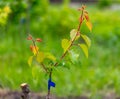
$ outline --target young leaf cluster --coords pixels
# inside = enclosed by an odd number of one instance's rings
[[[91,24],[88,12],[85,10],[86,6],[82,5],[82,7],[78,9],[81,13],[79,19],[79,24],[77,29],[73,29],[70,31],[70,35],[69,39],[63,39],[62,38],[61,45],[63,49],[63,53],[58,61],[57,62],[56,57],[52,54],[48,52],[44,52],[40,50],[38,46],[37,47],[36,42],[41,42],[43,41],[39,38],[33,38],[30,34],[27,39],[32,41],[32,46],[31,44],[30,48],[33,53],[33,56],[30,56],[29,61],[28,59],[28,64],[31,66],[33,62],[34,59],[37,63],[39,63],[42,68],[49,74],[49,75],[51,79],[52,71],[52,67],[55,67],[59,65],[62,60],[63,60],[66,55],[72,52],[72,56],[74,54],[73,49],[71,52],[71,50],[73,46],[78,46],[76,47],[81,48],[85,56],[88,58],[88,50],[91,45],[91,41],[89,37],[83,33],[82,33],[80,29],[81,29],[82,24],[85,20],[86,25],[91,32],[92,28],[92,24]],[[81,43],[78,41],[81,40],[81,39],[85,41]],[[76,59],[78,56],[78,54],[76,54]],[[46,65],[46,59],[48,63]]]
[[[77,46],[81,48],[87,58],[88,58],[88,49],[91,45],[91,41],[89,37],[86,35],[82,33],[81,33],[80,29],[83,22],[84,20],[86,23],[86,25],[91,32],[92,28],[92,27],[89,16],[87,11],[85,10],[86,6],[83,5],[82,7],[77,10],[81,11],[81,14],[79,20],[79,24],[78,29],[72,29],[70,33],[70,39],[69,40],[67,39],[62,39],[62,44],[61,42],[62,46],[62,47],[64,51],[64,55],[66,55],[66,53],[70,51],[72,46]],[[81,40],[79,39],[83,39],[85,43],[78,43],[75,41]]]
[[[29,57],[28,62],[29,66],[30,66],[34,63],[40,64],[40,65],[48,74],[48,69],[44,64],[45,61],[48,60],[54,62],[56,61],[56,57],[49,52],[45,52],[41,51],[37,45],[36,46],[36,42],[42,42],[42,39],[38,38],[34,39],[36,38],[33,38],[30,34],[27,39],[28,40],[32,41],[32,45],[30,45],[30,48],[33,53],[33,55]]]

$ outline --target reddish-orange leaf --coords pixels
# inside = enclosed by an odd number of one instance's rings
[[[35,40],[38,42],[42,42],[42,39],[38,38]]]
[[[78,8],[78,11],[81,11],[85,9],[87,7],[84,5],[83,4],[81,8]]]
[[[30,48],[31,50],[34,54],[35,56],[38,52],[38,49],[40,49],[36,46],[31,45]]]
[[[84,14],[86,20],[89,21],[89,17],[88,14]]]
[[[27,40],[32,40],[32,36],[30,34],[27,38]]]
[[[32,52],[33,47],[34,46],[30,45],[30,49]]]
[[[82,6],[83,11],[86,7],[85,5],[82,5]]]

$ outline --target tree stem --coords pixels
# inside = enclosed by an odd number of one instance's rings
[[[78,29],[77,27],[77,32],[75,37],[71,42],[70,46],[68,48],[62,55],[60,58],[60,60],[63,60],[64,58],[68,52],[68,50],[72,47],[75,40],[80,30],[82,23],[83,22],[79,22]],[[51,69],[49,74],[49,78],[51,78],[52,74],[52,69]],[[49,98],[50,96],[50,90],[48,90],[48,98],[46,99],[51,99]],[[60,63],[57,62],[52,66],[56,66]],[[80,17],[83,19],[83,10]]]

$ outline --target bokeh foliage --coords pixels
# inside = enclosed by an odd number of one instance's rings
[[[84,58],[82,52],[80,57],[79,57],[81,61],[74,61],[74,64],[71,66],[67,65],[65,69],[61,69],[61,71],[56,70],[54,73],[55,76],[53,78],[57,84],[56,89],[53,90],[55,94],[60,95],[64,95],[64,96],[72,94],[75,95],[84,94],[84,93],[89,95],[89,93],[92,95],[98,94],[102,91],[103,92],[115,91],[118,95],[120,91],[120,75],[119,77],[120,71],[120,63],[119,59],[120,55],[120,46],[119,42],[120,32],[120,24],[119,26],[120,19],[120,15],[119,10],[114,10],[111,8],[100,9],[94,5],[88,5],[88,9],[90,13],[91,20],[93,24],[93,30],[91,34],[89,34],[89,30],[85,29],[84,24],[82,28],[83,33],[88,33],[92,40],[92,46],[90,50],[90,54],[88,59]],[[4,27],[0,27],[1,34],[0,39],[1,42],[0,47],[0,88],[6,88],[15,89],[19,90],[19,85],[23,82],[28,82],[31,87],[32,91],[37,91],[46,92],[46,86],[47,78],[39,67],[34,66],[35,73],[33,74],[27,63],[28,58],[30,54],[29,47],[28,48],[29,43],[26,39],[27,35],[26,34],[26,21],[22,23],[20,21],[23,16],[25,16],[24,19],[26,20],[26,16],[27,16],[25,8],[23,7],[24,10],[20,9],[15,9],[20,11],[14,12],[14,7],[10,4],[14,1],[9,1],[5,0],[11,8],[12,12],[7,23]],[[40,3],[32,4],[35,6],[29,10],[30,16],[30,33],[36,37],[39,37],[43,39],[43,43],[38,45],[44,47],[39,48],[51,52],[58,57],[63,51],[61,47],[59,46],[61,41],[60,37],[67,37],[71,29],[77,27],[78,16],[77,7],[70,7],[66,5],[50,5],[50,3],[44,0],[36,0]],[[16,15],[18,17],[10,17]],[[34,78],[32,75],[35,75]],[[78,51],[80,50],[76,50],[76,52]],[[74,60],[74,55],[73,58]]]

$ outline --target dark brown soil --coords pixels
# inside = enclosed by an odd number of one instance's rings
[[[12,91],[4,90],[0,90],[0,99],[21,99],[21,97],[22,93],[17,91]],[[32,92],[29,94],[30,98],[31,99],[46,99],[46,96],[39,93],[34,93]],[[74,97],[72,96],[66,97],[60,97],[52,96],[52,99],[89,99],[85,96],[77,97],[78,96]]]
[[[16,91],[12,91],[0,90],[0,99],[21,99],[21,92]],[[90,99],[92,98],[88,98],[87,96],[75,96],[61,97],[52,96],[52,99]],[[46,96],[39,93],[31,93],[29,94],[30,98],[31,99],[46,99]],[[98,98],[101,99],[120,99],[120,97],[116,97],[114,94],[110,94],[105,96],[101,97],[103,98]],[[94,98],[94,99],[98,99],[97,98],[98,97]]]
[[[0,93],[0,99],[21,99],[21,93],[16,91],[14,92],[10,91],[12,92],[3,93]],[[58,97],[52,96],[52,99],[89,99],[85,96],[77,97],[78,96],[75,97],[71,96],[67,97]],[[31,93],[29,94],[30,98],[31,99],[46,99],[46,96],[44,96],[38,93]]]

